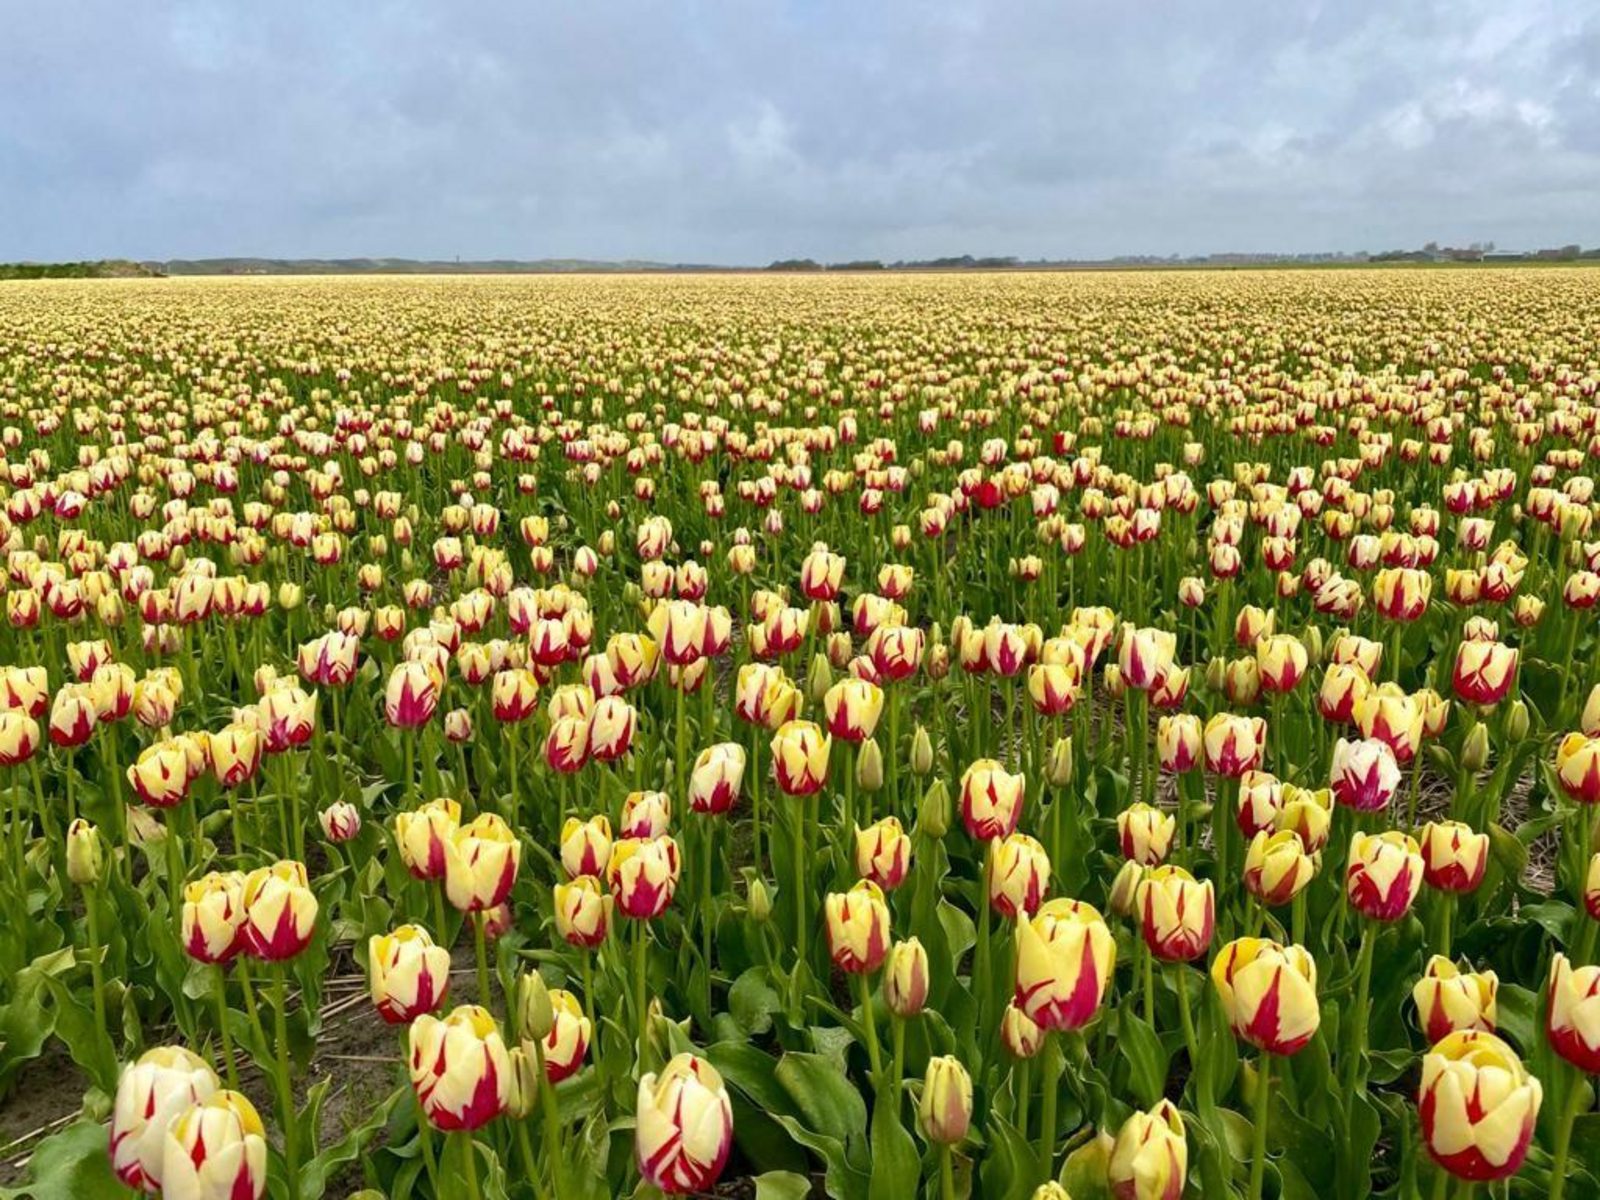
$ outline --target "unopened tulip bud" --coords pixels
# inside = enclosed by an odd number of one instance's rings
[[[860,744],[856,760],[856,783],[863,792],[872,793],[880,790],[884,782],[884,769],[883,756],[875,739],[869,738]]]
[[[917,777],[924,777],[931,772],[934,762],[934,750],[929,733],[922,725],[918,724],[913,735],[909,760],[910,769]]]
[[[942,779],[935,779],[924,794],[919,808],[917,826],[920,831],[935,839],[943,838],[948,831],[951,817],[951,803],[948,790]]]
[[[1484,769],[1488,762],[1490,747],[1488,728],[1486,724],[1479,722],[1473,726],[1464,740],[1460,756],[1460,764],[1464,770],[1475,773]]]
[[[1073,740],[1069,735],[1057,739],[1051,748],[1046,769],[1047,779],[1051,786],[1057,788],[1065,788],[1073,781],[1074,769]]]
[[[952,1145],[963,1140],[967,1135],[972,1114],[973,1098],[971,1078],[964,1066],[954,1056],[937,1056],[929,1060],[919,1107],[919,1115],[924,1132],[930,1141],[943,1145]]]
[[[820,704],[833,684],[833,673],[831,665],[825,654],[819,652],[813,655],[807,676],[806,691],[812,701]]]
[[[1129,859],[1120,868],[1111,885],[1108,896],[1111,909],[1118,916],[1129,917],[1134,914],[1138,891],[1147,869],[1137,861]]]
[[[98,882],[105,866],[103,845],[95,826],[82,818],[77,818],[70,825],[67,832],[66,860],[68,879],[77,886],[88,886]]]
[[[1521,741],[1527,736],[1530,722],[1529,712],[1526,702],[1519,699],[1512,704],[1509,713],[1506,727],[1508,740],[1512,743],[1517,743]]]
[[[1016,1003],[1012,1002],[1007,1004],[1001,1019],[1001,1041],[1008,1054],[1017,1059],[1032,1059],[1043,1046],[1044,1032]]]
[[[550,993],[540,973],[536,970],[531,970],[522,977],[518,992],[519,999],[518,1026],[520,1038],[524,1040],[541,1040],[548,1037],[554,1023],[554,1013]]]
[[[772,902],[769,889],[760,878],[750,880],[747,897],[747,908],[752,919],[759,924],[763,924],[770,919],[772,911]]]

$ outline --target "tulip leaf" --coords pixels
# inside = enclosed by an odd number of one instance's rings
[[[0,1200],[124,1200],[129,1194],[111,1172],[106,1126],[96,1122],[81,1120],[42,1142],[34,1150],[28,1163],[28,1182],[14,1189],[0,1189]]]
[[[1154,1028],[1135,1011],[1131,996],[1118,1014],[1117,1048],[1130,1067],[1130,1082],[1141,1107],[1153,1106],[1164,1092],[1168,1069],[1168,1054]]]
[[[872,1159],[869,1187],[870,1200],[902,1200],[916,1193],[921,1175],[921,1164],[913,1139],[903,1126],[896,1110],[898,1106],[892,1098],[878,1097],[873,1106],[870,1135]]]
[[[763,1173],[752,1180],[755,1200],[804,1200],[811,1195],[811,1181],[807,1176],[790,1171],[777,1170]]]

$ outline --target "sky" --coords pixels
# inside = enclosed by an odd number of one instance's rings
[[[1027,258],[1378,249],[1492,240],[1504,249],[1600,242],[1600,5],[1590,0],[712,0],[181,0],[0,0],[0,260],[235,256],[479,258],[575,257],[758,265],[782,257],[906,259],[969,253]]]

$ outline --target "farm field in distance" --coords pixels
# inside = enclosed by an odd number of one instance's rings
[[[0,1198],[575,1200],[662,1196],[1099,1200],[1600,1197],[1600,528],[1600,268],[1500,268],[43,280],[0,286]]]

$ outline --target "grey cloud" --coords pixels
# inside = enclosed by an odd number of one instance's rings
[[[581,3],[439,5],[428,0],[332,5],[290,0],[252,6],[209,0],[90,3],[14,7],[0,54],[0,257],[268,255],[575,256],[750,262],[798,253],[824,258],[989,253],[1051,256],[1414,245],[1430,238],[1527,246],[1600,239],[1600,9],[1563,0],[1280,3],[1233,0],[1133,5],[1105,0],[585,0]]]

